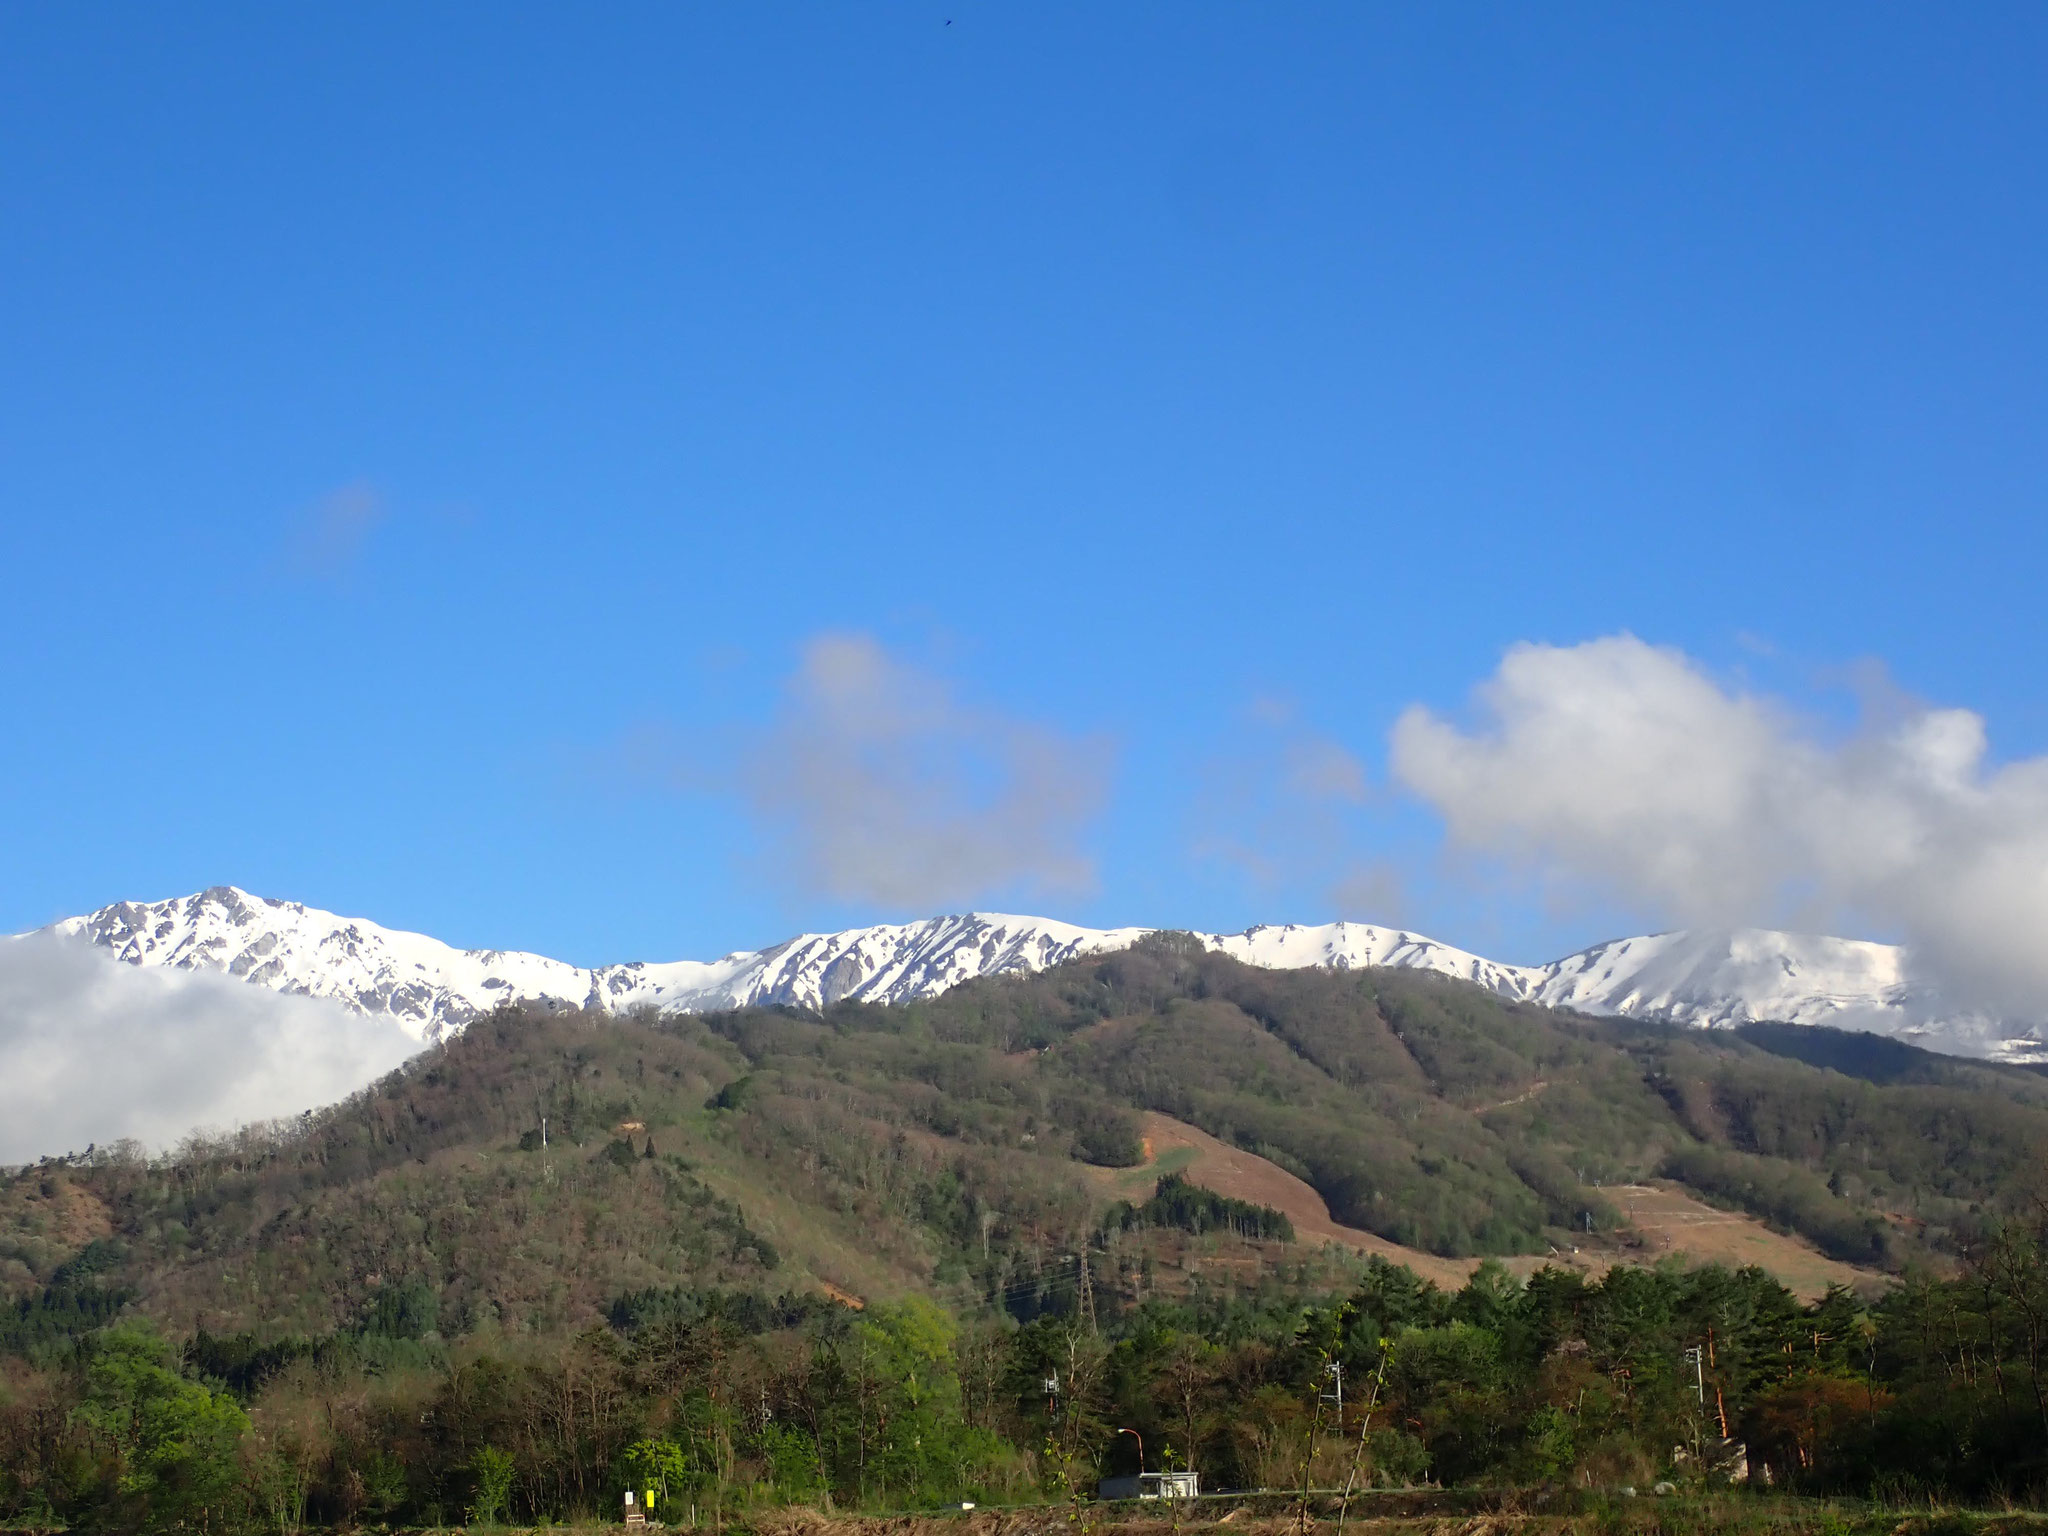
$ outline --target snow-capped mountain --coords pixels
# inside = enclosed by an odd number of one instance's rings
[[[54,924],[49,931],[90,941],[132,965],[217,969],[280,990],[336,1000],[361,1013],[391,1017],[423,1042],[433,1042],[507,1000],[626,1011],[696,1012],[758,1004],[819,1007],[847,998],[889,1003],[931,996],[979,975],[1039,970],[1077,956],[1128,946],[1148,929],[1092,930],[1044,919],[973,914],[794,938],[764,951],[734,953],[716,961],[638,962],[585,969],[522,951],[458,950],[437,940],[222,886],[193,896],[148,904],[124,903]]]
[[[422,1042],[433,1042],[507,1000],[609,1010],[704,1011],[753,1004],[820,1006],[848,998],[888,1004],[932,995],[979,976],[1033,972],[1073,958],[1124,948],[1152,929],[1097,930],[1036,917],[975,913],[798,937],[764,950],[703,962],[635,963],[583,968],[529,953],[455,949],[432,938],[218,886],[197,895],[149,904],[123,903],[55,924],[50,931],[90,941],[132,965],[214,969],[282,991],[337,1000],[358,1013],[393,1020]],[[1250,964],[1269,968],[1382,966],[1428,970],[1473,981],[1504,996],[1593,1013],[1669,1019],[1709,1027],[1766,1019],[1868,1030],[1962,1056],[2048,1061],[2043,1031],[1949,1011],[1909,984],[1902,950],[1877,943],[1758,930],[1689,931],[1611,941],[1540,967],[1504,965],[1408,932],[1355,923],[1255,927],[1240,934],[1199,936],[1206,945]]]
[[[1203,935],[1211,947],[1251,964],[1275,968],[1385,966],[1430,970],[1477,983],[1505,997],[1593,1014],[1660,1019],[1707,1028],[1765,1020],[1836,1027],[1886,1035],[1949,1054],[2016,1062],[2048,1061],[2048,1035],[2039,1023],[2017,1024],[1943,1006],[1938,996],[1908,982],[1905,952],[1896,945],[1758,929],[1690,930],[1609,941],[1541,966],[1525,967],[1492,961],[1415,934],[1352,922],[1317,926],[1258,927],[1237,935]]]

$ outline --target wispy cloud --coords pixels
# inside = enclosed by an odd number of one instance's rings
[[[293,521],[286,552],[290,569],[297,575],[315,580],[342,581],[354,571],[375,531],[388,515],[387,503],[381,492],[367,482],[359,481],[338,488],[302,510]]]
[[[810,640],[767,728],[727,743],[694,742],[659,753],[680,785],[739,798],[763,833],[779,876],[804,895],[867,903],[910,913],[1004,894],[1081,894],[1093,889],[1097,872],[1085,838],[1107,795],[1114,755],[1107,739],[1081,736],[963,701],[949,682],[894,655],[865,633],[832,633]]]
[[[1372,856],[1359,813],[1371,800],[1366,765],[1351,749],[1306,725],[1292,701],[1268,697],[1253,701],[1230,747],[1214,757],[1194,809],[1193,851],[1197,859],[1233,868],[1260,896],[1313,890],[1322,910],[1341,917],[1394,922],[1404,903],[1402,882],[1390,867]]]
[[[1552,885],[1622,899],[1660,920],[1715,925],[1786,923],[1854,930],[1871,924],[1904,936],[1917,972],[1958,1002],[2028,1017],[2048,1007],[2048,757],[1992,765],[1984,719],[1967,709],[1931,707],[1868,687],[1859,728],[1832,734],[1784,701],[1726,686],[1685,655],[1623,634],[1575,646],[1517,645],[1477,691],[1469,730],[1419,706],[1404,713],[1392,733],[1393,774],[1441,814],[1454,845],[1507,860]]]
[[[134,968],[83,942],[41,934],[0,942],[0,1162],[22,1162],[131,1137],[154,1149],[169,1146],[195,1128],[226,1128],[331,1103],[392,1069],[420,1048],[395,1025],[351,1013],[336,1002],[280,994],[222,974]]]

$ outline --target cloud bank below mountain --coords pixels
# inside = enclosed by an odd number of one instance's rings
[[[394,1023],[351,1011],[336,1001],[283,994],[216,972],[133,967],[84,942],[38,934],[0,943],[0,1163],[19,1163],[132,1137],[155,1151],[172,1145],[196,1128],[224,1128],[298,1112],[335,1101],[393,1068],[421,1048]]]

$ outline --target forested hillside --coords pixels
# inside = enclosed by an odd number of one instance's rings
[[[1032,978],[987,980],[902,1008],[844,1004],[819,1014],[758,1010],[694,1017],[498,1013],[351,1101],[292,1125],[252,1129],[151,1160],[121,1148],[28,1169],[0,1186],[0,1276],[17,1299],[118,1295],[178,1329],[316,1332],[348,1324],[398,1281],[430,1291],[440,1332],[492,1327],[544,1333],[589,1322],[619,1293],[681,1282],[936,1296],[956,1307],[1001,1302],[1023,1315],[1075,1280],[1078,1254],[1093,1253],[1092,1283],[1131,1290],[1146,1263],[1145,1229],[1124,1230],[1082,1173],[1140,1160],[1136,1110],[1158,1110],[1268,1158],[1314,1185],[1339,1221],[1439,1255],[1543,1253],[1566,1242],[1628,1256],[1631,1233],[1602,1186],[1662,1175],[1805,1236],[1833,1256],[1875,1269],[1950,1262],[2031,1187],[2048,1145],[2048,1080],[1807,1029],[1712,1033],[1561,1015],[1421,973],[1260,971],[1164,938]],[[1267,1269],[1298,1262],[1273,1227],[1237,1224],[1264,1239]]]

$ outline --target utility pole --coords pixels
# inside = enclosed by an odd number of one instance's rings
[[[1696,1395],[1700,1404],[1704,1407],[1704,1388],[1703,1371],[1706,1352],[1704,1346],[1694,1346],[1684,1351],[1684,1360],[1693,1366],[1695,1373]]]
[[[1716,1391],[1717,1415],[1722,1440],[1729,1440],[1729,1429],[1722,1386],[1718,1381],[1718,1367]],[[1714,1329],[1709,1325],[1705,1343],[1707,1365],[1716,1365]]]

